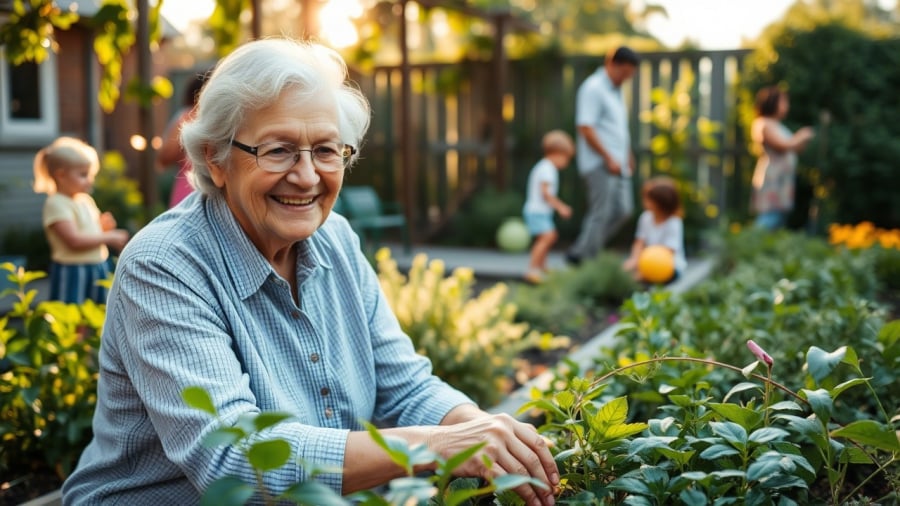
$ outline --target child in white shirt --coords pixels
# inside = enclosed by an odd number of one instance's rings
[[[523,215],[527,228],[534,239],[530,253],[530,261],[525,280],[534,283],[541,281],[543,274],[547,271],[546,262],[549,251],[559,237],[553,221],[554,211],[566,220],[572,215],[572,209],[557,197],[559,182],[558,171],[565,169],[574,155],[574,142],[569,134],[561,130],[552,130],[544,135],[542,142],[544,156],[531,170],[528,181],[526,201],[523,208]]]

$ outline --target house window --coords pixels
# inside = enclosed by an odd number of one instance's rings
[[[9,106],[10,118],[14,120],[41,120],[40,76],[38,63],[27,62],[17,66],[8,66],[10,78],[8,82],[9,86]]]
[[[56,56],[51,54],[49,58],[40,64],[28,62],[15,66],[4,59],[0,61],[0,146],[38,146],[46,144],[58,135],[59,123],[56,76]]]

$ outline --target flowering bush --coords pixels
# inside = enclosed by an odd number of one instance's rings
[[[829,229],[829,243],[835,245],[842,245],[852,249],[867,249],[877,245],[886,249],[895,249],[900,250],[900,229],[892,229],[888,230],[875,227],[871,222],[865,221],[855,225],[830,224]]]
[[[420,254],[415,257],[407,275],[401,274],[386,248],[375,253],[380,282],[389,302],[403,329],[411,338],[417,350],[431,359],[435,374],[471,397],[482,406],[495,405],[509,389],[510,378],[515,370],[518,354],[530,348],[550,349],[567,345],[567,339],[531,329],[528,324],[515,322],[516,306],[506,300],[507,286],[502,283],[496,284],[473,296],[475,279],[472,269],[459,268],[446,278],[444,263],[438,259],[428,262],[426,256]]]

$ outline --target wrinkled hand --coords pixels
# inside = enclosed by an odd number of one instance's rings
[[[558,469],[545,441],[533,426],[518,421],[505,413],[480,417],[463,423],[435,427],[427,446],[444,458],[448,458],[480,443],[485,443],[479,452],[454,471],[456,475],[489,478],[510,474],[532,477],[545,484],[546,488],[528,484],[513,489],[530,506],[550,506],[555,504],[554,492],[559,483]],[[484,455],[494,464],[490,467],[486,467],[483,460]]]

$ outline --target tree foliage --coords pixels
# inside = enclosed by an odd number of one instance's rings
[[[70,10],[64,10],[53,0],[31,0],[27,3],[20,0],[13,0],[13,11],[0,29],[0,36],[6,57],[14,65],[30,62],[41,64],[50,54],[60,51],[55,35],[57,30],[68,30],[81,19],[75,3]],[[98,102],[104,111],[111,112],[120,98],[123,60],[135,44],[134,12],[126,0],[104,0],[98,11],[91,16],[85,23],[95,34],[93,47],[102,69],[98,93]],[[146,85],[138,81],[130,82],[128,96],[148,105],[155,97],[166,98],[172,93],[171,83],[161,77]],[[161,36],[160,14],[161,0],[147,12],[151,38],[150,43],[155,45]]]

